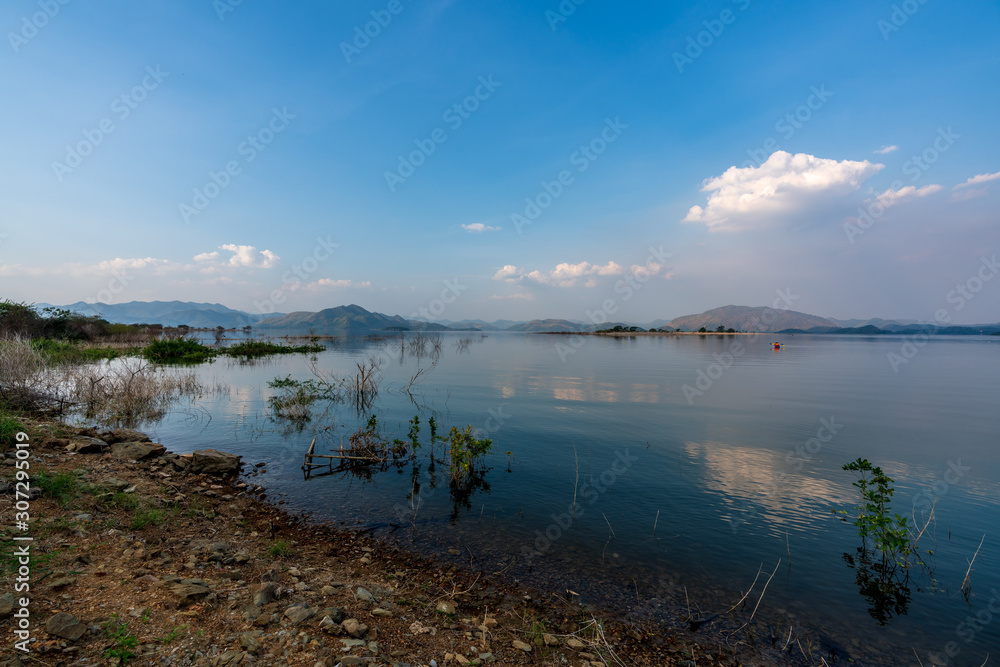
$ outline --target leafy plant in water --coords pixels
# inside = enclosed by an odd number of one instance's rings
[[[418,436],[420,429],[419,423],[420,425],[419,415],[415,415],[409,422],[410,426],[408,432],[408,436],[410,439],[412,453],[414,456],[420,447]]]
[[[894,490],[892,485],[894,480],[883,473],[880,467],[874,466],[866,459],[859,458],[855,461],[844,465],[842,469],[858,473],[858,480],[852,483],[860,491],[862,504],[854,509],[857,513],[854,523],[863,541],[871,537],[877,550],[887,557],[906,565],[910,555],[916,553],[907,519],[891,512],[890,506]]]
[[[468,425],[462,432],[456,427],[452,427],[449,438],[450,442],[451,474],[454,483],[461,483],[473,469],[478,460],[491,451],[493,441],[489,439],[476,439],[472,432],[472,426]]]

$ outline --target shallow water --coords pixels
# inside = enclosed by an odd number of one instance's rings
[[[444,334],[440,351],[416,357],[400,350],[399,340],[338,339],[312,361],[324,372],[347,373],[370,354],[383,358],[381,393],[363,416],[341,403],[299,433],[269,419],[267,382],[277,377],[311,378],[310,359],[297,354],[247,366],[221,360],[197,368],[204,383],[226,385],[148,428],[174,452],[213,447],[242,454],[249,463],[268,463],[259,479],[287,509],[324,521],[374,528],[376,534],[522,581],[629,611],[632,616],[677,624],[677,603],[707,612],[721,612],[741,598],[760,573],[751,602],[774,571],[759,613],[782,637],[792,625],[858,657],[913,659],[914,648],[927,666],[930,654],[960,651],[947,664],[980,665],[988,653],[1000,654],[1000,614],[987,609],[1000,607],[1000,451],[997,447],[1000,339],[937,337],[894,370],[886,355],[901,354],[904,339],[896,337],[783,336],[780,351],[766,338],[708,336],[613,338],[493,334]],[[318,453],[331,448],[365,421],[375,413],[385,436],[405,438],[410,417],[420,414],[425,452],[431,415],[444,430],[469,424],[492,437],[495,450],[481,484],[467,497],[454,498],[440,465],[432,474],[425,455],[415,467],[391,468],[365,479],[345,474],[302,478],[302,455],[315,435]],[[858,571],[847,562],[862,544],[855,527],[832,514],[857,504],[852,476],[840,467],[861,456],[895,479],[894,511],[925,521],[932,503],[935,517],[921,540],[927,566],[910,568],[906,603],[879,607],[860,590]],[[973,566],[968,600],[960,588],[983,534],[985,539]],[[405,388],[418,368],[430,369],[406,393]]]

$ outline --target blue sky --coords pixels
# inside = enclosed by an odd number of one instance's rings
[[[242,310],[314,310],[349,303],[392,314],[430,313],[440,319],[548,317],[648,321],[730,304],[771,305],[779,292],[795,295],[790,307],[826,316],[931,319],[942,310],[956,323],[1000,320],[1000,280],[994,281],[1000,211],[1000,9],[995,3],[927,1],[800,3],[752,0],[676,3],[406,1],[273,3],[218,0],[131,3],[78,0],[11,0],[0,7],[0,86],[5,93],[0,109],[0,296],[33,302],[184,300],[219,302]]]

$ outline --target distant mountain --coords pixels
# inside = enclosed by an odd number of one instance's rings
[[[165,302],[161,301],[145,302],[136,301],[118,304],[93,303],[80,302],[57,307],[90,316],[99,316],[111,322],[127,324],[161,324],[165,326],[174,326],[185,325],[197,328],[213,328],[219,326],[227,328],[241,328],[248,325],[253,325],[272,315],[259,315],[236,310],[217,304],[176,301]],[[40,307],[45,307],[50,304],[36,304]]]
[[[806,330],[794,328],[782,330],[775,332],[781,334],[827,334],[850,335],[879,335],[893,332],[882,329],[874,325],[869,324],[861,327],[813,327]]]
[[[585,325],[561,319],[546,319],[544,320],[535,320],[511,326],[506,329],[507,331],[526,332],[536,333],[539,332],[572,332],[583,331],[587,329]]]
[[[712,331],[720,326],[741,331],[772,332],[788,329],[806,330],[815,327],[838,327],[837,323],[830,319],[795,311],[774,309],[767,307],[729,306],[712,309],[697,315],[690,315],[676,318],[668,322],[669,326],[689,332],[696,331],[702,327]]]
[[[450,329],[439,324],[407,320],[399,316],[389,316],[379,313],[374,313],[354,304],[346,306],[340,306],[315,312],[300,311],[263,321],[254,328],[265,329],[311,329],[318,333],[366,331],[384,331],[388,330],[401,331],[412,330],[445,331]]]
[[[524,321],[502,320],[497,320],[489,322],[479,319],[467,319],[462,321],[442,320],[438,320],[426,323],[443,325],[450,329],[460,331],[498,331],[507,330],[511,327],[517,325],[524,324]],[[417,322],[424,322],[424,320],[414,320]]]
[[[829,318],[840,327],[851,328],[862,327],[870,325],[885,329],[904,328],[911,325],[919,324],[919,320],[909,320],[905,319],[893,320],[889,320],[881,318],[861,319],[850,319],[844,320]]]

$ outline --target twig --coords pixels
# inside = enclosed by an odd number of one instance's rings
[[[576,515],[576,506],[577,490],[579,479],[579,463],[577,450],[574,443],[574,453],[576,473],[574,486],[573,505],[572,503],[574,517]]]
[[[780,565],[780,558],[774,570],[762,589],[762,592],[754,609],[749,620],[742,626],[735,632],[737,632],[747,626],[751,623],[762,600],[766,591],[767,587],[777,570]]]
[[[923,667],[923,664],[919,657],[919,656],[916,651],[916,650],[911,647],[911,649],[914,653],[915,657],[917,658],[918,662],[920,665],[920,667]]]
[[[974,554],[973,558],[969,563],[969,567],[966,574],[962,584],[960,588],[964,589],[971,573],[972,566],[980,550],[986,535],[984,534],[979,546]]]
[[[741,599],[729,609],[722,613],[727,614],[737,608],[746,598],[753,589],[760,574],[762,570],[763,562],[759,567],[758,572],[751,586]]]
[[[789,634],[787,639],[781,650],[781,652],[783,652],[790,642],[791,640],[792,633],[794,629],[794,626],[790,626]]]
[[[653,532],[653,536],[655,540],[655,535],[656,527],[658,522],[658,518],[660,511],[661,510],[658,510],[654,521]]]

